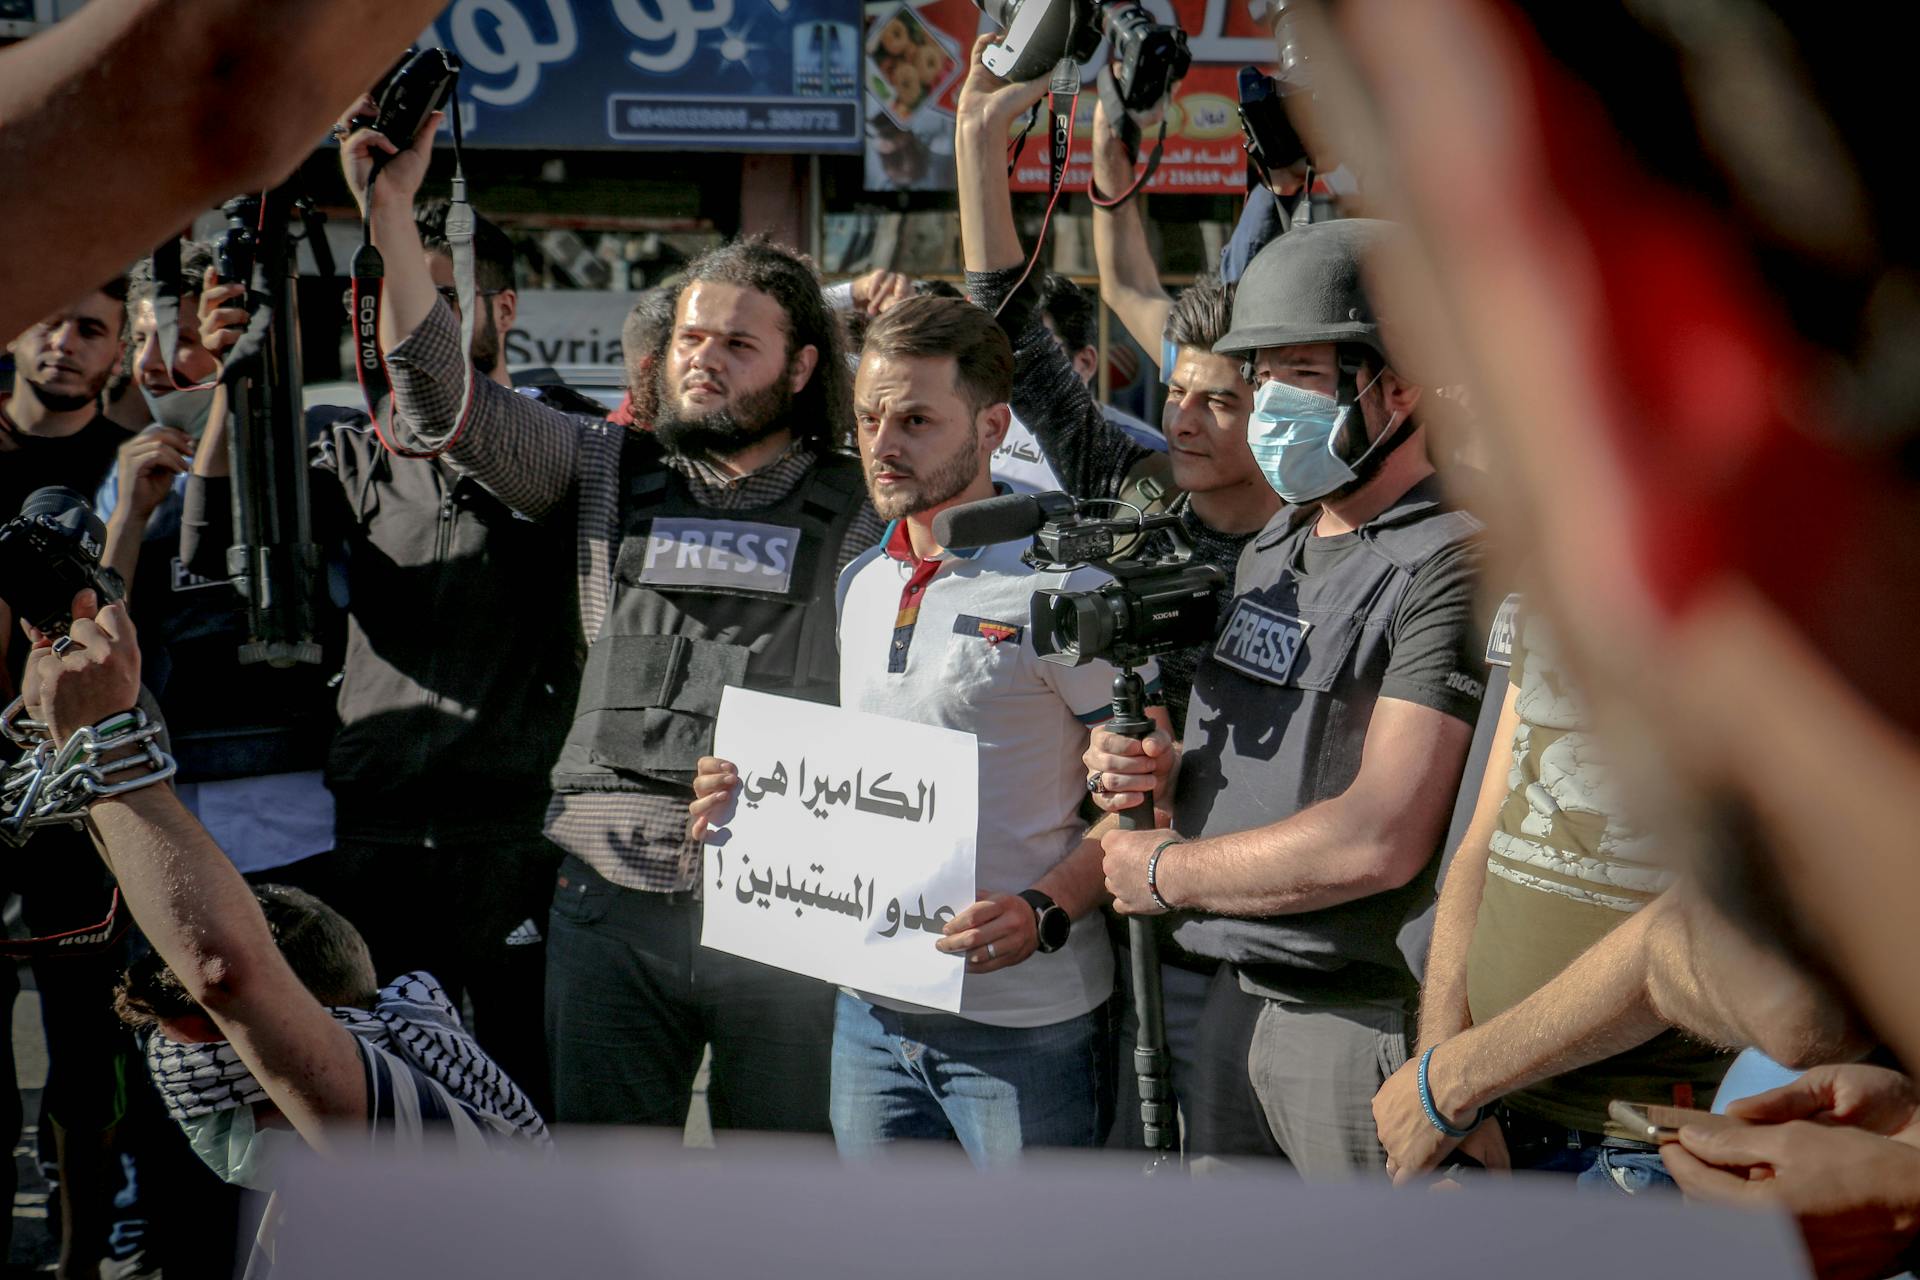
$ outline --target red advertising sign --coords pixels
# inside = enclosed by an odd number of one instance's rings
[[[891,0],[885,4],[869,3],[866,66],[869,121],[867,180],[868,189],[952,189],[951,135],[953,106],[965,73],[964,60],[978,32],[991,29],[972,0]],[[1169,113],[1162,163],[1146,190],[1153,192],[1238,195],[1244,193],[1246,165],[1236,106],[1238,69],[1252,62],[1270,68],[1276,52],[1271,34],[1248,12],[1246,0],[1152,0],[1146,6],[1160,21],[1176,21],[1187,32],[1194,67],[1176,90]],[[1078,104],[1073,155],[1066,181],[1070,190],[1085,190],[1091,170],[1089,153],[1095,94],[1094,74],[1107,57],[1104,45],[1087,67],[1085,85]],[[1046,191],[1049,174],[1045,128],[1036,128],[1020,159],[1012,181],[1016,191]],[[1158,129],[1149,129],[1142,143],[1142,162]],[[955,75],[949,56],[963,60]]]

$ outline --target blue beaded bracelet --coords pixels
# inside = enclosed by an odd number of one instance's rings
[[[1433,1127],[1446,1137],[1457,1140],[1466,1138],[1485,1119],[1487,1107],[1481,1107],[1470,1124],[1463,1128],[1453,1126],[1440,1113],[1433,1100],[1428,1077],[1429,1061],[1437,1045],[1427,1049],[1421,1056],[1417,1071],[1417,1082],[1419,1099],[1425,1113]]]

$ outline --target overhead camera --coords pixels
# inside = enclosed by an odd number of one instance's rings
[[[986,16],[1004,30],[1000,43],[986,50],[981,59],[987,70],[1007,81],[1031,81],[1048,75],[1064,60],[1083,64],[1092,58],[1103,38],[1109,39],[1115,66],[1114,75],[1123,104],[1131,111],[1150,111],[1187,72],[1192,62],[1185,32],[1178,26],[1160,23],[1136,0],[974,0]]]
[[[1217,627],[1221,599],[1227,588],[1225,576],[1216,566],[1193,562],[1190,550],[1163,557],[1137,554],[1146,533],[1171,530],[1178,546],[1182,541],[1178,514],[1147,515],[1112,499],[1077,501],[1063,492],[1034,495],[1006,495],[949,509],[935,517],[934,534],[944,547],[966,548],[1033,537],[1033,545],[1023,558],[1033,566],[1060,571],[1089,564],[1111,573],[1113,580],[1089,591],[1039,590],[1030,601],[1030,624],[1037,654],[1041,659],[1072,667],[1103,659],[1123,668],[1141,667],[1149,658],[1212,641]]]
[[[1281,172],[1302,161],[1312,162],[1307,148],[1287,114],[1286,101],[1297,89],[1288,82],[1265,74],[1256,66],[1241,67],[1238,77],[1238,107],[1245,148],[1249,157],[1265,176]]]
[[[373,128],[403,151],[410,146],[430,114],[446,105],[453,92],[462,64],[457,55],[436,46],[423,49],[409,49],[369,92],[376,106],[373,115],[357,115],[348,120],[349,129]]]
[[[106,529],[85,498],[73,489],[52,485],[29,493],[17,516],[0,526],[0,595],[16,616],[46,636],[65,636],[72,622],[71,604],[78,591],[92,589],[102,607],[122,597],[125,588],[117,572],[100,564],[106,541]]]

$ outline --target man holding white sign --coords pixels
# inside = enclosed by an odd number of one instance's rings
[[[1039,588],[1085,589],[1102,579],[1096,570],[1040,574],[1024,564],[1019,543],[948,554],[930,528],[939,511],[994,495],[989,464],[1008,427],[1013,353],[990,314],[962,300],[924,297],[898,304],[876,320],[867,335],[853,397],[861,454],[874,506],[891,523],[881,544],[854,561],[840,578],[841,707],[974,735],[978,741],[977,900],[942,921],[929,946],[963,965],[957,1014],[874,994],[840,994],[834,1038],[831,1115],[837,1143],[848,1154],[911,1139],[957,1139],[977,1164],[1005,1163],[1027,1146],[1092,1146],[1101,1142],[1113,1115],[1113,1044],[1107,1017],[1114,977],[1110,943],[1092,914],[1103,898],[1098,844],[1087,840],[1079,811],[1086,778],[1077,758],[1092,726],[1108,718],[1114,670],[1099,662],[1073,668],[1041,661],[1026,630],[1030,597]],[[692,809],[696,836],[755,792],[726,759],[702,760]],[[936,861],[945,851],[907,844],[898,856]]]

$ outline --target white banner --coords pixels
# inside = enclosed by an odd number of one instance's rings
[[[516,324],[504,337],[507,360],[513,366],[605,365],[622,368],[621,334],[627,315],[640,296],[637,291],[588,289],[519,290]]]
[[[957,1013],[961,999],[965,958],[934,949],[946,922],[975,900],[979,748],[971,734],[731,687],[723,693],[713,752],[737,766],[742,788],[722,827],[707,834],[702,945],[877,995]]]

